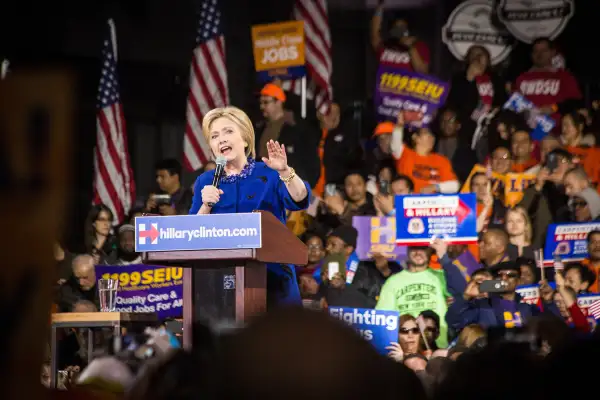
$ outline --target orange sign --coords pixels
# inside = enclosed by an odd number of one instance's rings
[[[305,65],[304,37],[304,21],[290,21],[286,22],[252,26],[251,30],[252,34],[253,51],[255,63],[255,69],[257,72],[292,67],[301,66]]]
[[[534,182],[535,182],[536,176],[531,174],[517,173],[509,173],[504,175],[493,172],[491,179],[495,197],[502,199],[505,205],[509,207],[517,205],[521,200],[523,196],[523,193],[528,186]],[[486,173],[486,167],[478,164],[477,163],[472,170],[469,176],[463,185],[460,193],[466,193],[470,192],[470,185],[471,177],[476,173]]]

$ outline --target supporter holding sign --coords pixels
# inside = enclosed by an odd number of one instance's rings
[[[115,279],[119,281],[116,302],[116,310],[120,312],[156,312],[160,319],[181,317],[183,309],[183,269],[179,267],[167,267],[142,265],[109,266],[99,265],[96,268],[96,278],[101,279]]]
[[[397,18],[392,21],[388,30],[386,39],[382,38],[382,25],[384,9],[384,1],[379,1],[379,4],[371,21],[371,43],[379,58],[380,65],[388,65],[397,68],[410,71],[415,71],[424,74],[429,72],[430,52],[428,46],[411,33],[409,29],[408,22],[403,18]]]
[[[376,309],[384,310],[392,310],[400,313],[415,316],[426,310],[431,310],[438,314],[441,320],[440,333],[437,343],[441,349],[447,346],[447,326],[444,318],[447,308],[447,299],[451,297],[447,289],[446,280],[443,271],[430,269],[430,262],[432,251],[428,246],[409,246],[407,257],[407,268],[387,279],[381,290]]]
[[[520,173],[514,173],[510,172],[503,174],[496,172],[489,173],[488,168],[482,165],[477,164],[473,168],[469,176],[461,189],[461,193],[468,193],[472,191],[473,179],[476,176],[485,175],[490,177],[492,190],[496,198],[500,200],[508,207],[518,204],[522,199],[524,191],[536,180],[536,176],[532,174]]]

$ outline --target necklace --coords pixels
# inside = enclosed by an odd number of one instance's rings
[[[221,178],[221,183],[235,183],[241,180],[246,178],[251,175],[255,166],[255,159],[248,157],[247,163],[239,174],[226,175]]]

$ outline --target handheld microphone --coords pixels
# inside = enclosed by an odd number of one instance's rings
[[[224,169],[227,161],[225,157],[221,156],[218,156],[215,161],[216,165],[215,172],[213,179],[212,186],[219,187],[219,185],[221,178],[224,173]],[[210,207],[214,207],[215,203],[208,203],[209,208]]]

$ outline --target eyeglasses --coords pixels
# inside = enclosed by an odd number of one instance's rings
[[[572,207],[576,209],[577,208],[583,208],[587,206],[587,202],[583,201],[573,201],[572,203]]]
[[[425,330],[426,332],[435,333],[439,330],[438,329],[434,327],[426,327]]]
[[[419,330],[418,327],[414,327],[416,328],[409,328],[411,329],[405,328],[401,328],[400,330],[400,334],[408,334],[410,333],[415,334],[419,334]]]
[[[516,272],[501,272],[497,273],[498,278],[499,277],[516,278],[518,277],[518,273]]]

